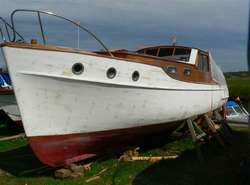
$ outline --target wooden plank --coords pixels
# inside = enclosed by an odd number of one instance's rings
[[[188,126],[191,134],[192,139],[195,143],[197,140],[196,134],[191,120],[191,119],[187,119]]]
[[[5,141],[14,139],[23,138],[26,136],[24,135],[26,134],[22,133],[17,135],[11,136],[0,138],[0,141]]]

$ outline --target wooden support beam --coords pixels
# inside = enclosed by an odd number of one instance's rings
[[[220,145],[224,147],[225,145],[223,141],[220,137],[215,126],[215,123],[207,116],[209,115],[204,114],[204,117],[210,129],[219,143]]]
[[[195,143],[197,140],[196,133],[195,132],[192,121],[190,120],[192,119],[187,119],[187,123],[189,128],[189,130],[191,134],[192,139]]]
[[[219,114],[218,110],[215,110],[214,112],[216,119],[216,120],[221,121],[223,120],[223,116],[222,118],[221,114]]]
[[[172,136],[179,137],[183,135],[183,133],[182,132],[178,132],[185,127],[186,123],[185,121],[180,125],[179,125],[175,131],[171,134]]]
[[[226,140],[226,142],[231,143],[230,140],[232,137],[232,130],[230,126],[228,124],[226,120],[218,111],[217,109],[215,112],[214,110],[214,113],[216,117],[216,118],[219,122],[222,128],[220,133],[222,133]]]
[[[212,132],[213,133],[217,133],[217,131],[215,127],[214,123],[205,113],[204,115],[206,122],[207,123],[209,127]]]
[[[203,158],[202,152],[201,152],[199,143],[198,142],[201,136],[201,135],[197,137],[193,124],[192,120],[191,119],[187,119],[187,123],[189,128],[189,130],[191,134],[192,139],[195,144],[196,148],[195,146],[197,152],[197,156],[200,163],[203,163],[204,159]]]
[[[133,156],[130,161],[148,161],[153,163],[163,160],[167,160],[174,159],[178,158],[178,155],[174,155],[172,156],[149,156],[151,157],[147,156]]]
[[[11,136],[0,138],[0,141],[5,141],[14,139],[23,138],[26,136],[24,135],[26,134],[22,133],[17,135]]]

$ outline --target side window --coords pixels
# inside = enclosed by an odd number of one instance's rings
[[[144,49],[137,51],[137,53],[142,54],[144,54]]]
[[[160,48],[160,50],[158,56],[161,57],[166,57],[174,55],[173,54],[173,50],[175,49],[171,48]]]
[[[180,60],[188,62],[190,57],[191,51],[190,49],[176,48],[175,51],[174,55],[177,60]]]
[[[207,55],[200,53],[199,52],[198,66],[197,66],[199,70],[201,70],[207,72],[209,71],[209,59]]]
[[[144,52],[148,55],[157,56],[158,50],[158,48],[154,49],[148,49]]]

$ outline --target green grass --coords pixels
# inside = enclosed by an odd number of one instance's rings
[[[203,163],[198,162],[195,148],[193,143],[190,138],[185,138],[178,140],[166,140],[166,145],[149,150],[141,151],[140,155],[148,156],[157,155],[167,155],[178,154],[179,158],[172,160],[163,161],[156,163],[152,163],[145,161],[128,162],[118,161],[117,156],[109,157],[105,159],[96,160],[92,165],[91,171],[85,173],[85,176],[74,179],[56,179],[53,175],[53,170],[49,169],[46,170],[41,173],[38,172],[16,176],[17,175],[7,175],[0,171],[0,184],[9,185],[55,185],[68,185],[66,184],[75,185],[79,184],[94,185],[145,185],[143,184],[162,185],[166,184],[173,185],[186,185],[190,184],[195,185],[233,185],[237,184],[248,185],[243,183],[249,175],[244,176],[244,168],[242,168],[242,162],[247,156],[250,165],[250,159],[249,130],[245,128],[235,128],[234,135],[232,141],[232,145],[229,145],[224,148],[219,147],[218,143],[213,140],[209,143],[202,146],[201,149],[204,159]],[[14,143],[14,149],[11,156],[9,154],[11,150],[11,146],[5,156],[6,151],[1,149],[0,154],[0,166],[6,171],[6,164],[13,165],[18,168],[20,165],[29,166],[33,163],[31,159],[23,158],[18,159],[17,161],[11,160],[5,163],[3,161],[9,157],[18,157],[16,150],[16,146]],[[103,169],[107,170],[100,175],[101,178],[87,183],[86,180],[102,171]],[[4,142],[0,142],[0,146],[5,146]],[[25,144],[20,140],[19,143]]]
[[[230,94],[230,96],[239,96],[250,99],[250,73],[246,72],[236,72],[234,73],[227,73],[225,74]]]
[[[91,172],[86,172],[85,176],[75,179],[66,179],[62,180],[54,178],[53,171],[50,170],[40,175],[32,174],[33,175],[15,176],[9,176],[5,174],[0,175],[0,184],[11,185],[24,184],[33,185],[44,184],[49,185],[56,184],[61,185],[68,184],[87,184],[91,185],[104,184],[128,185],[132,183],[136,176],[149,167],[153,165],[152,163],[146,161],[126,162],[122,161],[118,161],[117,157],[111,157],[111,158],[101,161],[98,160],[92,164]],[[140,154],[146,156],[149,155],[161,155],[180,154],[184,151],[188,150],[192,150],[194,146],[190,139],[182,139],[184,140],[174,141],[169,143],[162,147],[151,150],[146,150]],[[16,150],[16,145],[20,144],[20,148],[26,144],[27,142],[19,139],[12,142],[0,142],[0,160],[1,158],[1,153],[4,153],[5,149],[9,144],[9,151],[13,146]],[[103,169],[108,169],[101,174],[101,178],[91,182],[86,183],[85,180],[95,175]],[[28,160],[27,163],[23,160],[24,164],[21,165],[29,165]],[[0,163],[0,169],[1,167],[1,161]],[[15,152],[12,153],[15,155]],[[4,149],[1,148],[4,147]]]
[[[27,145],[27,140],[23,138],[21,139],[17,139],[6,141],[0,141],[0,152],[4,152],[3,151],[18,147],[21,147]],[[2,137],[6,137],[14,134],[12,133],[11,133],[9,129],[6,125],[7,124],[0,124],[0,137],[1,135],[0,139]]]
[[[11,149],[18,147],[26,146],[27,144],[27,140],[25,139],[13,139],[15,140],[3,141],[5,142],[0,142],[0,152],[1,152]]]

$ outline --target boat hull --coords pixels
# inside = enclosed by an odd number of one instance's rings
[[[205,113],[221,107],[227,99],[227,88],[218,85],[191,83],[176,80],[168,76],[162,68],[115,58],[108,58],[82,54],[21,48],[6,47],[2,47],[12,81],[26,134],[36,155],[46,164],[53,166],[61,165],[70,161],[76,161],[97,155],[104,150],[102,145],[109,150],[130,145],[132,140],[128,139],[127,135],[131,138],[144,138],[166,132],[170,130],[172,123]],[[84,72],[79,75],[72,73],[72,66],[80,61],[84,66]],[[117,70],[116,76],[111,79],[107,77],[107,70],[112,67]],[[138,81],[133,81],[131,77],[134,71],[139,71],[140,77]],[[150,127],[165,123],[152,132]],[[98,133],[94,138],[91,133]],[[140,132],[141,128],[145,128],[143,132]],[[103,137],[102,132],[108,134]]]
[[[45,136],[29,137],[28,139],[31,146],[34,152],[41,162],[42,161],[46,165],[54,167],[66,165],[82,160],[88,159],[97,156],[104,155],[110,152],[120,152],[124,150],[129,147],[137,146],[156,143],[165,139],[180,123],[176,122],[177,123],[172,123],[152,125],[140,127],[136,127],[127,129],[121,129],[88,133],[63,135]]]

